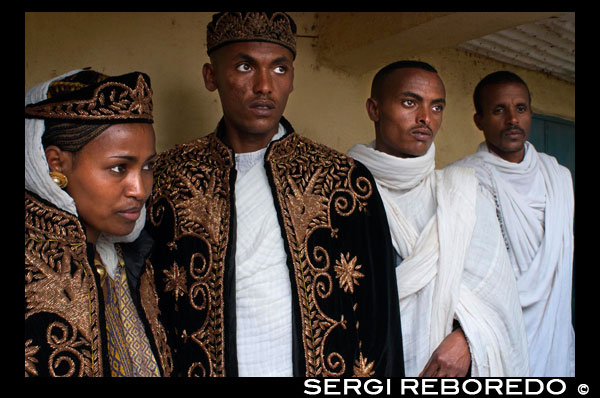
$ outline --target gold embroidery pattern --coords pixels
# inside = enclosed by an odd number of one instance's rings
[[[39,371],[33,366],[38,362],[35,356],[42,347],[49,351],[48,373],[52,376],[102,376],[102,370],[98,317],[98,293],[91,268],[88,263],[86,254],[85,237],[81,226],[76,218],[42,203],[26,192],[25,202],[25,321],[39,313],[48,313],[56,315],[56,321],[46,325],[46,341],[34,341],[30,339],[26,341],[26,373],[37,375]]]
[[[207,28],[207,51],[210,53],[214,48],[229,42],[238,41],[265,41],[277,43],[289,48],[294,54],[296,45],[296,36],[292,29],[289,17],[285,14],[280,12],[273,13],[269,18],[265,13],[253,12],[248,12],[245,16],[240,13],[224,13],[215,23],[211,22]]]
[[[152,110],[151,89],[140,74],[134,90],[125,84],[117,82],[108,82],[99,86],[90,100],[73,100],[25,107],[25,113],[30,116],[44,118],[73,120],[140,119],[152,119]]]
[[[364,274],[363,274],[357,270],[361,268],[361,265],[356,265],[357,257],[355,257],[350,260],[350,253],[347,253],[347,255],[341,254],[341,260],[336,260],[336,266],[333,268],[336,272],[336,276],[339,280],[340,287],[346,292],[354,293],[354,284],[359,285],[358,279],[364,277]]]
[[[303,328],[302,333],[307,376],[342,376],[348,368],[356,374],[369,374],[375,365],[361,355],[350,362],[339,353],[328,351],[326,342],[331,333],[348,330],[348,322],[342,314],[336,319],[326,314],[318,304],[339,290],[343,294],[354,294],[362,277],[360,261],[349,253],[340,253],[333,266],[325,247],[309,243],[311,235],[318,231],[325,231],[335,240],[339,231],[332,218],[349,216],[364,211],[374,188],[368,178],[352,175],[355,168],[353,160],[292,133],[284,139],[273,144],[267,156],[287,239],[294,269],[294,282],[297,288]],[[223,287],[225,253],[228,246],[229,226],[231,211],[230,174],[233,164],[231,151],[220,142],[213,134],[177,148],[161,156],[155,169],[155,189],[149,205],[149,222],[156,226],[161,224],[167,208],[175,216],[172,238],[167,244],[168,251],[175,252],[184,245],[184,240],[192,238],[199,249],[186,260],[169,260],[164,264],[154,265],[164,292],[173,295],[175,308],[162,310],[177,311],[177,300],[183,299],[201,315],[201,326],[195,330],[179,330],[179,337],[184,342],[193,341],[205,354],[206,360],[193,360],[184,371],[190,376],[225,376],[224,314]],[[351,309],[357,313],[358,303]],[[360,326],[355,322],[354,331]]]
[[[327,339],[335,328],[347,329],[347,322],[343,316],[336,320],[326,314],[319,306],[319,301],[330,297],[334,290],[330,259],[326,249],[319,246],[309,247],[310,236],[318,230],[326,229],[332,238],[337,238],[338,230],[332,223],[332,210],[336,215],[345,217],[366,209],[367,201],[374,189],[366,177],[352,177],[355,166],[353,159],[292,133],[287,138],[273,144],[267,156],[277,193],[277,200],[282,212],[282,217],[294,268],[303,328],[303,339],[307,377],[320,376],[340,376],[344,374],[348,365],[340,353],[334,352],[327,353]],[[336,276],[345,292],[354,293],[354,285],[358,285],[357,280],[364,275],[358,271],[357,258],[347,255],[336,261]],[[369,368],[361,354],[358,369],[368,372]],[[358,309],[354,304],[353,311]]]
[[[187,294],[187,280],[185,271],[182,266],[181,268],[175,262],[170,270],[163,270],[165,277],[164,281],[166,282],[165,292],[174,291],[175,301],[177,301],[178,297]]]
[[[154,271],[150,263],[146,261],[146,271],[141,275],[140,282],[140,294],[142,307],[148,320],[156,343],[162,369],[162,376],[167,377],[171,376],[173,369],[173,362],[171,349],[167,343],[166,331],[158,319],[160,312],[158,305],[158,297],[156,292],[156,288],[154,284]]]
[[[364,358],[362,353],[360,353],[359,359],[356,360],[353,369],[355,377],[370,377],[374,375],[373,367],[375,362],[368,362],[366,358]]]
[[[35,356],[39,350],[39,346],[31,346],[32,342],[34,342],[30,339],[25,341],[25,377],[28,377],[30,375],[37,376],[38,373],[36,368],[38,361]]]
[[[176,216],[172,240],[166,244],[173,251],[178,250],[180,242],[184,239],[196,239],[199,245],[207,248],[206,252],[199,252],[192,254],[187,263],[179,265],[172,262],[169,269],[155,270],[164,274],[165,292],[172,292],[176,299],[186,297],[192,308],[205,314],[202,327],[196,331],[184,332],[180,337],[186,341],[189,337],[205,354],[210,369],[206,369],[201,363],[192,363],[187,370],[188,375],[200,375],[221,376],[225,374],[223,278],[226,249],[229,243],[230,195],[230,172],[233,166],[233,153],[217,139],[214,133],[188,144],[182,145],[160,157],[155,168],[155,181],[156,187],[150,200],[149,220],[155,227],[162,223],[166,205],[170,207],[170,211]]]

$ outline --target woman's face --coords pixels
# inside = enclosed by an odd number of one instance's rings
[[[143,123],[115,124],[88,143],[79,151],[74,154],[69,153],[71,160],[64,162],[63,174],[67,176],[69,182],[66,191],[74,200],[80,218],[85,227],[88,241],[95,243],[101,232],[119,236],[130,234],[133,229],[143,206],[151,193],[153,181],[153,163],[156,155],[154,130],[151,124]]]

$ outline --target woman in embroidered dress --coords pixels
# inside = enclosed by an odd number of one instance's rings
[[[25,376],[159,376],[169,372],[159,363],[165,352],[164,335],[153,310],[152,285],[140,276],[153,242],[143,231],[145,216],[145,203],[152,190],[155,149],[150,81],[147,75],[137,72],[111,77],[87,69],[69,72],[50,81],[36,85],[26,93],[25,110]]]

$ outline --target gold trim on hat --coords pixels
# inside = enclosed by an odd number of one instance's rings
[[[210,23],[207,27],[207,49],[208,53],[225,44],[241,41],[264,41],[276,43],[286,47],[295,55],[296,51],[296,36],[292,29],[292,22],[290,17],[286,14],[282,12],[277,12],[268,17],[266,13],[256,12],[249,12],[244,15],[238,12],[236,13],[227,12],[220,16],[218,20]]]
[[[153,120],[152,111],[152,91],[140,73],[134,89],[125,84],[117,82],[108,82],[99,86],[94,92],[92,98],[87,100],[72,100],[31,106],[26,108],[25,112],[27,116],[49,119],[82,120],[133,120],[138,119]]]

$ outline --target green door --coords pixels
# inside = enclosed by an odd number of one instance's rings
[[[573,186],[575,186],[575,127],[573,122],[567,120],[549,116],[534,114],[532,118],[529,140],[539,152],[544,152],[555,157],[560,164],[566,167],[570,170],[573,181]],[[574,309],[575,305],[575,254],[574,252],[573,270],[572,309],[572,321],[575,328],[575,313]]]
[[[544,152],[557,158],[558,162],[570,170],[573,178],[573,182],[575,186],[575,127],[573,122],[555,117],[534,114],[532,119],[529,140],[539,152]]]

